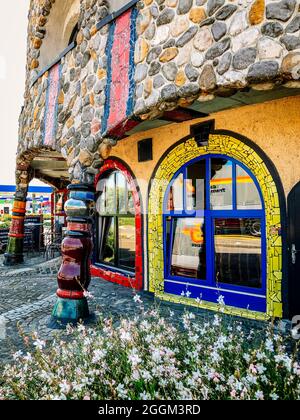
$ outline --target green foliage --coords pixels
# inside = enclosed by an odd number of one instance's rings
[[[75,330],[69,327],[67,341],[57,339],[47,345],[34,334],[33,341],[36,351],[31,354],[23,354],[19,352],[14,355],[15,362],[10,366],[6,366],[0,380],[0,399],[96,399],[112,400],[179,399],[245,400],[260,399],[300,399],[300,366],[297,360],[297,346],[294,353],[286,350],[283,337],[274,333],[272,326],[266,331],[245,331],[240,323],[232,322],[231,326],[225,325],[218,315],[210,322],[200,320],[190,313],[185,313],[180,321],[171,312],[167,320],[160,315],[156,309],[144,312],[141,300],[136,296],[138,316],[133,320],[121,319],[117,326],[111,319],[103,319],[96,328],[87,328],[81,325]],[[29,337],[24,337],[27,343]]]

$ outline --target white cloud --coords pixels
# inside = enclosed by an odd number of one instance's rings
[[[5,57],[0,55],[0,80],[2,80],[6,79],[7,71],[7,62],[5,58]]]

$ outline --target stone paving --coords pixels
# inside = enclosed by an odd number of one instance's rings
[[[57,286],[56,275],[60,262],[59,258],[45,263],[41,257],[28,260],[18,269],[9,269],[3,266],[0,256],[0,365],[11,360],[12,354],[16,351],[24,348],[24,344],[19,332],[19,328],[27,334],[37,331],[40,337],[49,341],[57,334],[64,335],[64,332],[50,329],[49,324],[51,314],[56,298],[56,293]],[[92,326],[99,315],[110,316],[117,320],[121,316],[135,316],[139,311],[134,300],[134,292],[130,289],[93,277],[89,290],[95,298],[89,301],[90,310],[96,315],[91,322]],[[174,320],[179,319],[180,315],[186,308],[182,305],[176,305],[154,300],[153,295],[146,292],[139,292],[146,309],[155,305],[159,305],[162,312],[167,316],[171,309],[175,313]],[[208,319],[214,316],[214,312],[188,308],[202,318]],[[265,324],[243,320],[243,322],[260,329],[265,328]],[[231,323],[235,318],[223,315]]]

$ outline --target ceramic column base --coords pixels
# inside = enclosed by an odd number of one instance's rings
[[[53,310],[51,319],[49,327],[53,329],[65,329],[66,325],[70,324],[74,326],[81,322],[87,321],[90,317],[87,300],[86,298],[76,300],[60,298],[58,297],[57,301]]]
[[[4,265],[7,266],[12,266],[20,264],[24,262],[23,247],[23,238],[16,238],[10,237],[7,251],[4,255]]]

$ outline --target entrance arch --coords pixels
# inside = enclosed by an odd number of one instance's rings
[[[159,298],[215,310],[256,319],[265,319],[269,317],[282,317],[282,252],[281,219],[279,197],[276,185],[268,168],[261,157],[248,145],[230,135],[214,134],[210,136],[208,146],[199,148],[193,138],[180,143],[166,153],[155,173],[149,196],[148,234],[149,264],[149,279],[150,291],[154,292]],[[185,282],[185,287],[178,286],[176,296],[173,289],[167,286],[166,277],[167,277],[166,268],[169,264],[167,252],[165,214],[165,202],[170,184],[183,167],[195,161],[219,158],[221,157],[244,169],[253,180],[261,197],[261,208],[256,215],[258,219],[262,220],[262,252],[261,256],[262,266],[262,286],[259,293],[253,293],[253,295],[265,296],[265,307],[254,304],[251,300],[248,307],[245,297],[249,296],[247,291],[239,290],[235,299],[236,304],[232,305],[232,299],[227,299],[230,303],[225,306],[221,308],[218,302],[220,295],[224,295],[224,285],[215,287],[213,296],[205,293],[205,288],[201,286],[201,281],[197,284],[199,293],[197,302],[190,279]],[[209,261],[213,265],[214,251],[211,246],[213,239],[209,236],[214,234],[210,229],[205,235],[209,243],[205,251],[211,254]],[[227,213],[227,217],[240,218],[241,214],[233,208],[231,213]],[[192,289],[191,297],[182,296],[178,289],[182,291]],[[216,281],[215,274],[210,273],[210,279]],[[236,186],[232,185],[233,195],[236,191]],[[242,216],[250,215],[245,212]],[[217,212],[214,218],[219,217]],[[222,213],[222,211],[219,215],[222,219]],[[208,269],[212,272],[212,266]],[[229,289],[225,286],[225,292]]]

